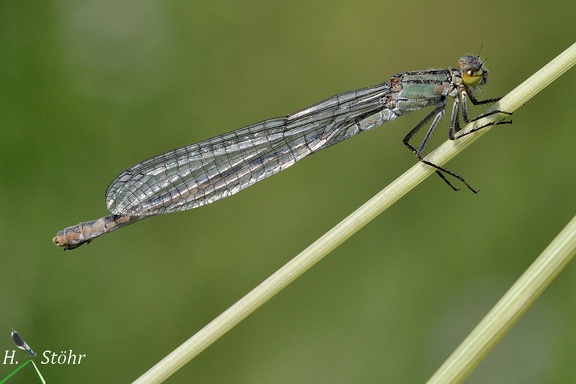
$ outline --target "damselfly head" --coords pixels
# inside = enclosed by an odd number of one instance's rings
[[[486,84],[488,80],[488,70],[483,66],[484,62],[479,60],[481,59],[477,56],[467,55],[459,59],[458,63],[462,79],[467,86],[474,87]]]

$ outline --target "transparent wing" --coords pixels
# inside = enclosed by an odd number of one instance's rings
[[[386,96],[391,92],[389,82],[378,85],[337,95],[287,116],[267,120],[194,144],[158,155],[142,162],[122,172],[110,185],[106,193],[107,208],[114,214],[123,215],[145,216],[185,210],[208,204],[231,195],[287,168],[306,156],[397,117],[386,105]]]

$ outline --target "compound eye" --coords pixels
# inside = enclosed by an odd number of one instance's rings
[[[470,69],[464,72],[462,76],[463,81],[469,86],[474,87],[478,85],[482,82],[483,83],[485,82],[484,79],[486,75],[486,72],[481,68],[477,69]]]

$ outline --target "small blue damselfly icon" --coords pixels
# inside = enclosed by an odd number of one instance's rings
[[[11,326],[11,336],[14,343],[17,347],[25,351],[32,357],[36,357],[36,354],[21,337],[18,333],[19,332],[15,331]]]

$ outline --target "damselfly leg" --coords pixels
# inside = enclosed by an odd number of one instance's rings
[[[416,156],[419,161],[435,169],[437,174],[455,191],[459,190],[447,179],[445,175],[449,175],[462,182],[471,192],[478,193],[462,176],[445,168],[424,159],[424,154],[425,148],[445,113],[446,109],[446,103],[436,108],[420,122],[404,137],[403,142]],[[480,101],[470,94],[465,89],[460,91],[460,97],[455,97],[450,122],[449,136],[450,140],[456,140],[490,126],[504,124],[511,124],[511,121],[502,121],[490,122],[465,132],[461,132],[460,121],[460,110],[462,110],[462,118],[465,123],[470,123],[495,114],[500,114],[511,115],[512,113],[496,110],[481,114],[469,119],[467,107],[467,99],[469,98],[474,105],[482,105],[497,102],[500,98],[491,99]],[[410,141],[432,118],[432,121],[418,149],[411,145]]]

